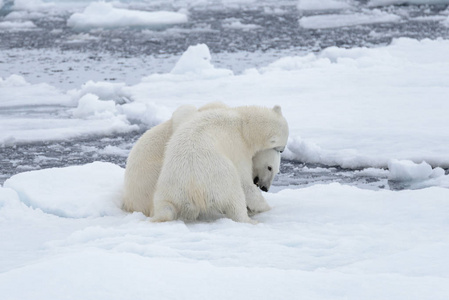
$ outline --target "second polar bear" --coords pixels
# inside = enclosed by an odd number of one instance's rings
[[[133,147],[128,157],[125,172],[124,184],[123,207],[126,210],[132,212],[134,211],[141,212],[148,216],[153,216],[153,197],[157,181],[163,164],[164,158],[165,147],[173,133],[180,124],[186,122],[196,114],[197,110],[194,106],[188,105],[183,105],[174,112],[171,119],[150,129],[142,135]],[[280,158],[280,153],[272,149],[267,149],[256,154],[253,158],[253,177],[259,187],[266,192],[269,188],[275,175],[279,172]],[[251,193],[248,201],[248,210],[252,213],[256,213],[266,211],[270,209],[260,191]],[[197,111],[225,108],[230,108],[219,102],[213,102],[202,107]]]
[[[258,199],[252,196],[255,190],[252,175],[252,158],[257,152],[267,149],[281,150],[286,147],[288,136],[288,124],[282,114],[280,106],[276,106],[272,109],[253,106],[217,110],[211,110],[197,115],[191,120],[176,131],[167,146],[164,163],[158,180],[154,197],[154,222],[168,221],[176,219],[192,220],[197,219],[199,215],[218,212],[223,214],[235,221],[242,222],[257,223],[248,216],[247,209],[247,199]]]

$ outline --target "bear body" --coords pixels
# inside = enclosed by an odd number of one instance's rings
[[[141,212],[148,216],[152,216],[153,204],[153,197],[156,185],[164,160],[165,147],[173,132],[181,123],[185,122],[195,114],[198,110],[193,106],[186,105],[178,108],[173,114],[171,119],[148,130],[141,136],[131,150],[127,160],[124,179],[123,209],[131,212],[136,211]]]
[[[158,125],[148,130],[141,136],[133,147],[128,157],[125,172],[124,182],[123,209],[130,212],[141,212],[148,216],[153,216],[153,198],[159,176],[164,160],[166,146],[174,131],[178,127],[192,118],[197,112],[195,107],[189,105],[185,105],[178,108],[173,114],[172,119]],[[278,151],[271,149],[258,152],[253,158],[253,178],[260,178],[259,186],[269,188],[274,177],[277,173],[279,169],[280,159],[280,155]],[[247,201],[248,210],[252,213],[257,213],[266,211],[270,209],[260,191],[255,186],[248,188],[247,194],[249,195]],[[199,112],[214,109],[229,108],[221,102],[212,102],[198,109]],[[267,168],[271,166],[271,171]]]
[[[253,163],[252,159],[258,152],[268,149],[282,150],[286,145],[288,137],[288,124],[282,115],[280,107],[276,106],[272,109],[262,107],[252,106],[207,111],[196,115],[174,133],[166,148],[163,166],[156,187],[154,198],[154,222],[170,221],[175,219],[194,220],[201,214],[221,213],[235,221],[241,222],[256,223],[248,216],[247,207],[255,206],[256,212],[270,209],[260,192],[253,182]]]

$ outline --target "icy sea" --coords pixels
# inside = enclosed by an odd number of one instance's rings
[[[0,193],[0,290],[2,299],[405,299],[448,299],[449,295],[449,66],[449,0],[297,0],[293,1],[253,0],[157,0],[99,2],[83,1],[0,0]],[[173,111],[182,104],[201,106],[212,101],[221,101],[231,106],[253,105],[272,106],[280,104],[290,127],[290,140],[282,157],[281,170],[266,197],[272,209],[255,217],[259,225],[238,224],[228,219],[156,224],[140,213],[126,213],[120,209],[124,169],[129,150],[144,131],[170,118]]]

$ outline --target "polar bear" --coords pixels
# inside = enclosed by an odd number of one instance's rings
[[[286,120],[283,116],[279,105],[272,109],[255,106],[224,109],[210,110],[196,115],[188,122],[176,130],[169,142],[166,149],[164,163],[156,187],[154,198],[154,216],[152,221],[157,222],[169,221],[177,219],[194,220],[201,214],[222,213],[233,220],[240,222],[257,223],[248,216],[247,208],[248,196],[258,188],[253,184],[252,171],[252,158],[257,152],[267,149],[283,150],[287,143],[289,128]]]
[[[131,212],[136,211],[141,212],[148,216],[153,216],[153,197],[157,181],[163,164],[165,148],[173,132],[181,123],[185,123],[197,113],[197,109],[193,106],[185,105],[178,108],[173,114],[171,119],[148,130],[141,136],[133,147],[128,157],[126,165],[124,180],[123,209]],[[274,176],[278,173],[280,162],[280,153],[272,148],[258,152],[253,158],[253,179],[257,178],[257,184],[262,190],[267,191],[272,183]],[[252,213],[257,213],[269,210],[270,208],[263,197],[260,191],[250,191],[247,204],[248,210]],[[199,112],[213,109],[230,108],[221,102],[212,102],[198,109]]]

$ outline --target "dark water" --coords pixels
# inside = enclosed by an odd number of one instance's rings
[[[447,5],[407,5],[370,8],[402,16],[402,21],[398,23],[371,24],[348,27],[323,29],[306,29],[299,26],[299,21],[302,16],[331,13],[326,11],[314,12],[300,12],[296,5],[297,1],[292,1],[292,5],[278,6],[274,8],[267,6],[254,7],[242,6],[237,8],[215,7],[211,9],[202,7],[188,9],[189,23],[174,26],[175,30],[164,28],[120,28],[88,31],[90,36],[94,38],[84,43],[66,43],[72,36],[81,33],[65,25],[69,14],[63,14],[46,18],[32,19],[40,30],[24,31],[0,31],[0,49],[22,48],[27,49],[48,49],[73,50],[94,54],[108,52],[127,57],[142,55],[181,54],[188,46],[206,42],[212,53],[245,51],[248,52],[289,49],[308,51],[317,51],[330,46],[348,47],[365,46],[373,46],[387,44],[395,37],[408,37],[418,39],[428,38],[433,39],[440,37],[449,38],[449,28],[442,26],[438,20],[418,20],[417,17],[441,16],[442,12],[447,9]],[[234,20],[238,20],[243,24],[257,24],[260,29],[250,30],[233,29],[225,26]],[[360,1],[360,11],[370,10],[363,5],[364,1]],[[154,30],[155,34],[148,34],[148,29]]]
[[[447,9],[447,5],[409,5],[391,6],[376,8],[389,13],[400,15],[403,21],[397,23],[370,24],[350,27],[323,29],[304,29],[299,26],[299,20],[303,15],[325,14],[330,12],[299,12],[296,5],[297,1],[291,1],[292,5],[264,6],[241,6],[232,8],[216,7],[189,8],[189,22],[169,28],[119,28],[81,32],[68,27],[66,23],[69,14],[33,19],[38,29],[29,31],[10,31],[0,30],[0,50],[42,50],[39,59],[50,62],[54,60],[51,56],[45,57],[45,50],[57,50],[62,56],[62,62],[75,65],[83,63],[93,67],[106,54],[126,58],[136,58],[146,55],[161,57],[181,54],[188,46],[203,43],[208,45],[212,53],[255,53],[259,56],[266,52],[274,53],[278,51],[305,52],[317,51],[330,46],[336,46],[348,48],[362,46],[371,47],[388,44],[393,38],[406,37],[421,39],[449,38],[449,28],[442,26],[438,20],[431,18],[439,15]],[[84,164],[94,161],[106,161],[125,166],[127,152],[142,132],[136,132],[131,134],[111,136],[98,136],[66,141],[54,141],[0,146],[0,183],[16,173],[45,168]],[[375,189],[389,188],[400,189],[408,187],[388,182],[386,176],[370,176],[360,175],[357,171],[338,168],[303,164],[299,162],[282,161],[281,174],[276,178],[274,185],[283,186],[289,185],[299,187],[319,183],[337,182]],[[14,110],[0,109],[0,117],[5,114],[49,113],[23,107]],[[226,25],[236,20],[244,24],[254,24],[261,27],[253,30],[233,29]],[[239,60],[223,62],[227,67],[238,71],[242,64]],[[66,42],[81,34],[89,34],[89,39],[82,42]],[[8,67],[16,58],[11,56],[9,61],[0,61],[0,68]],[[106,144],[121,150],[114,153],[103,150]],[[72,53],[79,53],[83,61],[73,61]],[[359,10],[367,10],[366,1],[357,1],[360,5]],[[41,73],[54,73],[55,68],[42,68]],[[19,74],[27,74],[27,69],[25,65]],[[6,13],[5,9],[0,16],[0,22]],[[431,17],[424,20],[418,20],[417,17]],[[61,68],[58,73],[67,73]]]
[[[143,132],[138,132],[131,134],[104,137],[93,137],[68,141],[51,141],[35,143],[22,144],[0,147],[0,168],[2,172],[0,176],[0,184],[13,175],[21,172],[56,167],[62,167],[74,165],[80,165],[97,161],[111,162],[125,168],[128,151]],[[295,188],[306,187],[314,184],[336,182],[372,189],[378,189],[389,188],[386,177],[357,175],[358,171],[336,167],[329,167],[313,164],[308,164],[292,161],[282,160],[280,172],[275,178],[272,186],[289,186]],[[111,146],[121,151],[114,153],[104,151],[105,146]]]

